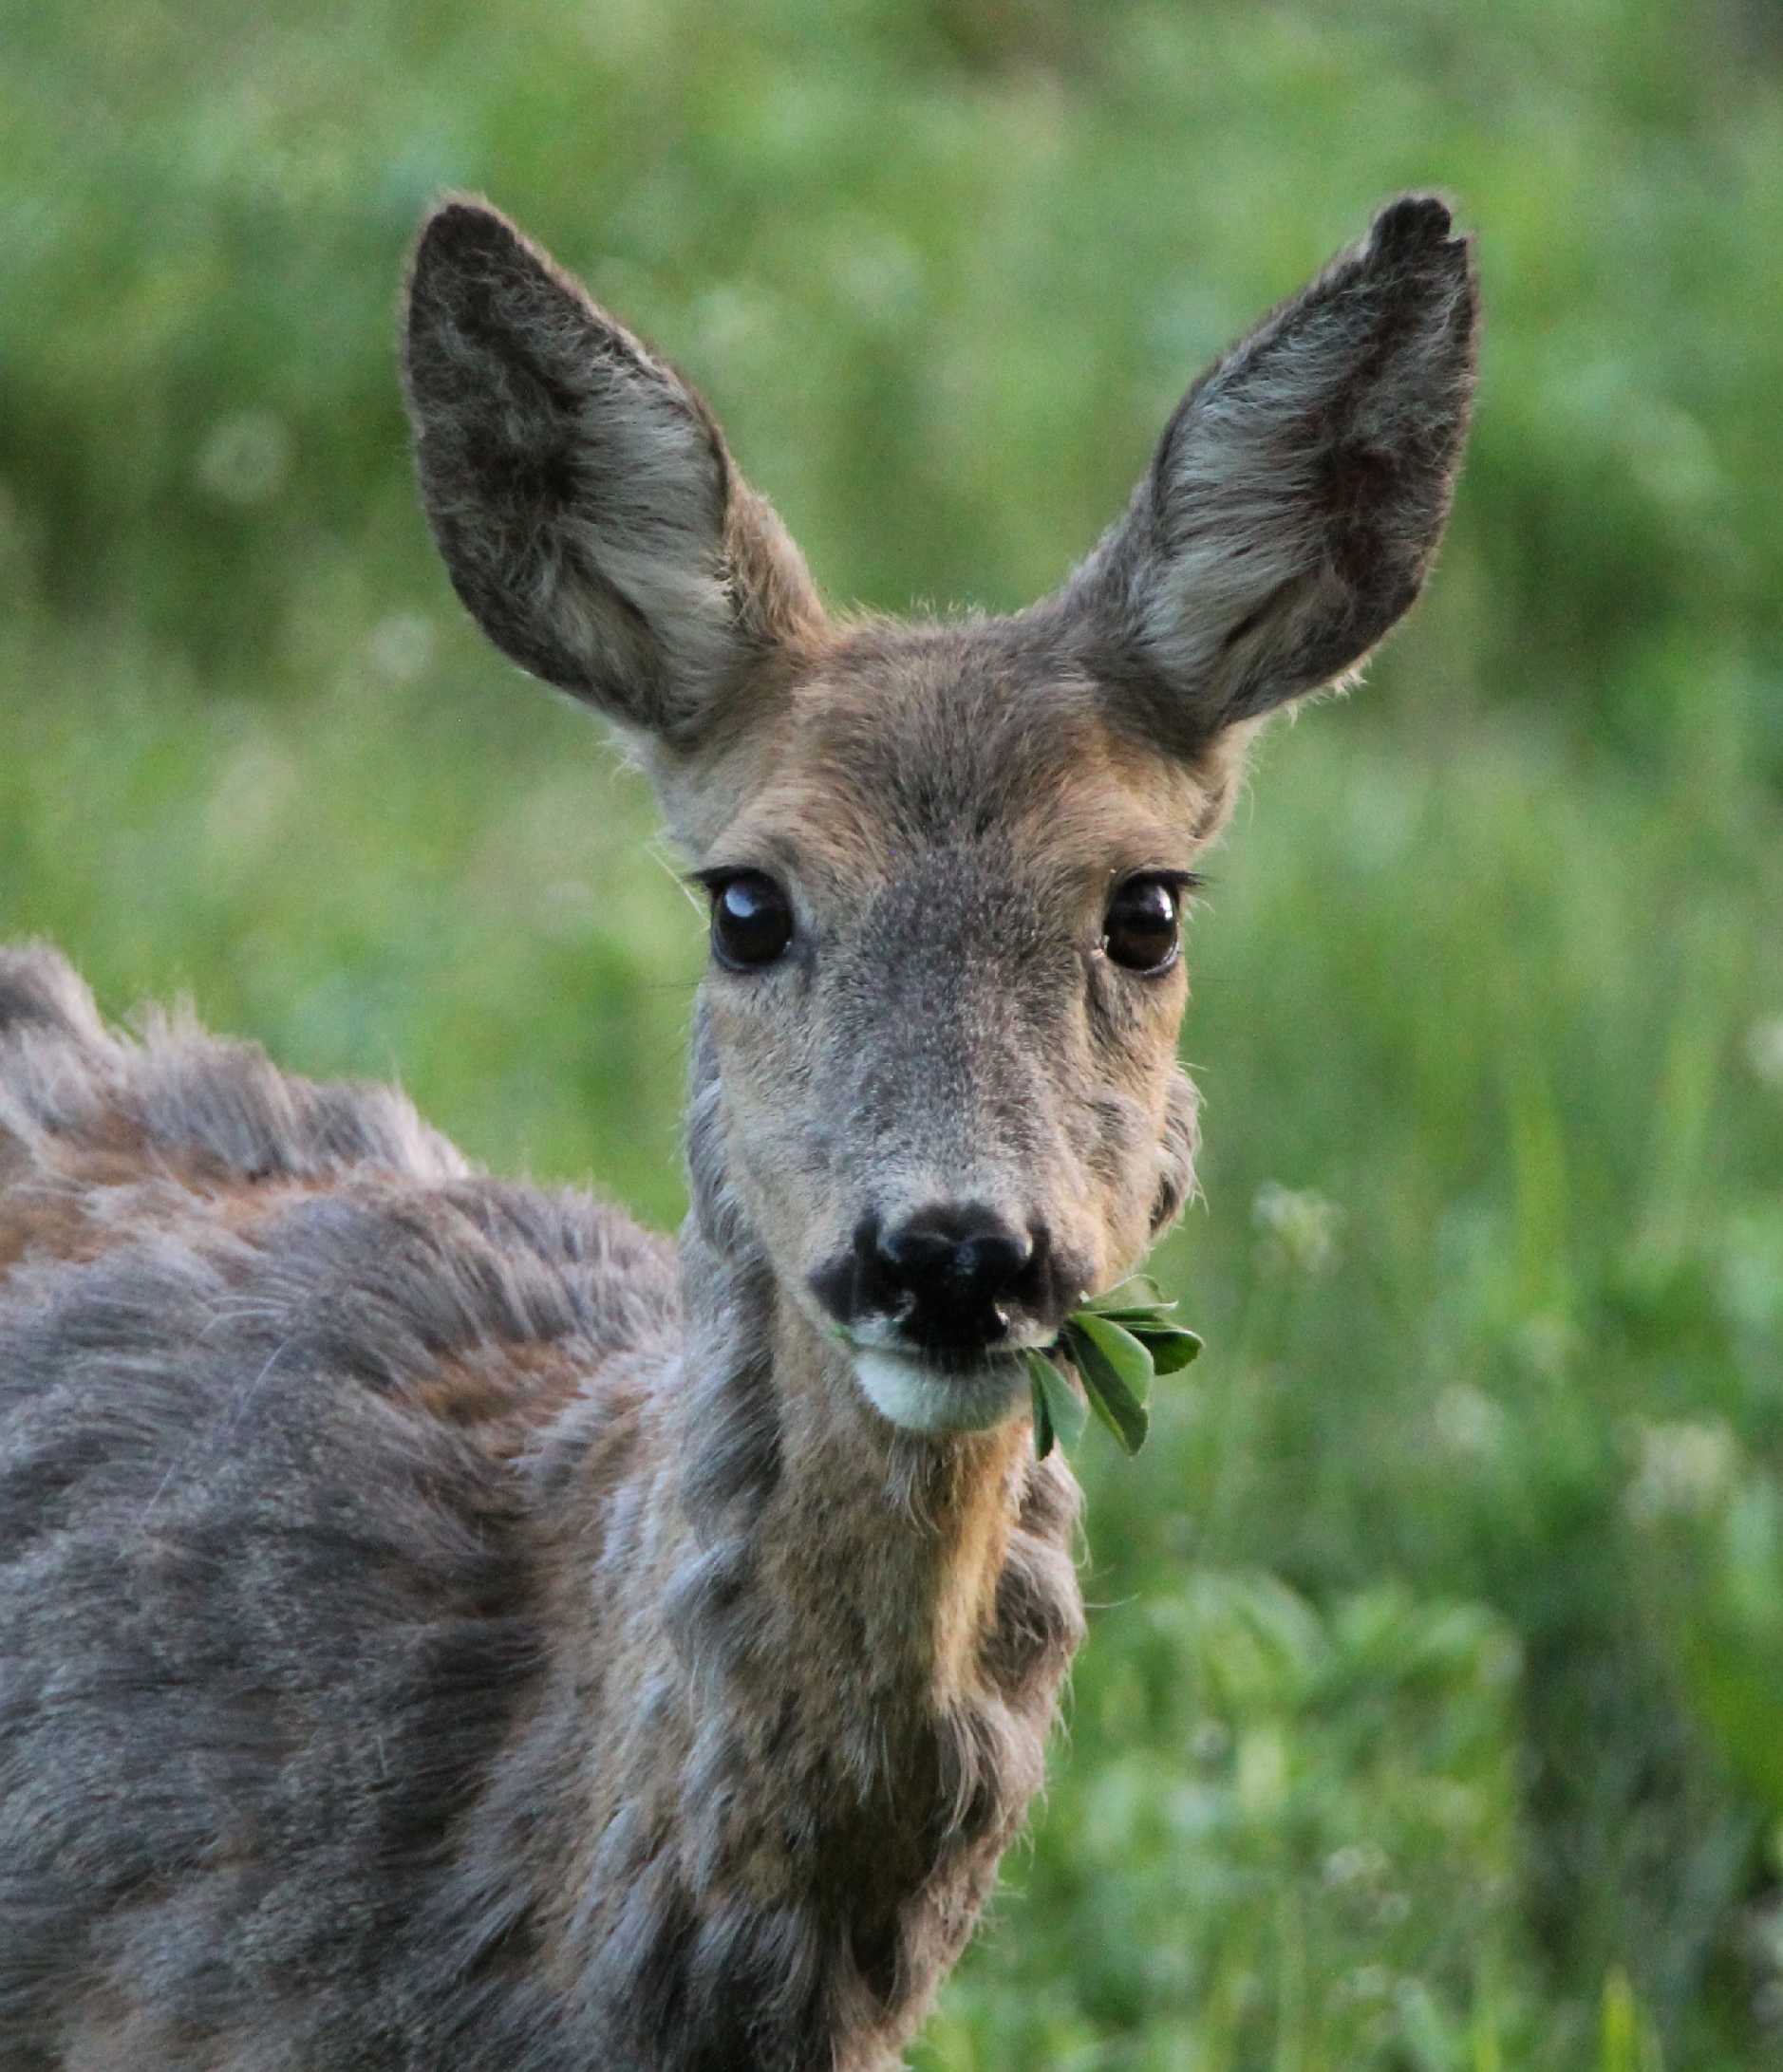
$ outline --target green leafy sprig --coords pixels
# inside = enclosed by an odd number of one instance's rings
[[[1074,1447],[1093,1409],[1128,1454],[1137,1454],[1149,1432],[1149,1397],[1154,1375],[1173,1373],[1191,1363],[1203,1348],[1199,1335],[1173,1320],[1174,1303],[1162,1301],[1154,1283],[1135,1278],[1071,1313],[1052,1348],[1028,1350],[1024,1355],[1031,1380],[1036,1455],[1044,1459],[1056,1442]],[[1061,1360],[1074,1370],[1082,1393],[1060,1364]]]

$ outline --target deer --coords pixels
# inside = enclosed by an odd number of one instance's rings
[[[41,943],[0,954],[0,2062],[28,2072],[869,2072],[896,2063],[973,1930],[1038,1787],[1067,1667],[1083,1635],[1077,1484],[1060,1451],[1037,1449],[1024,1361],[1078,1305],[1128,1276],[1193,1191],[1198,1099],[1178,1060],[1184,905],[1269,715],[1355,675],[1419,592],[1448,518],[1472,401],[1478,319],[1473,247],[1440,199],[1408,194],[1199,378],[1171,418],[1127,508],[1054,594],[1012,615],[835,615],[693,387],[483,200],[445,197],[422,227],[407,274],[402,365],[423,508],[456,592],[497,650],[606,718],[646,773],[709,910],[709,956],[693,1006],[684,1227],[671,1242],[587,1196],[479,1173],[390,1086],[307,1082],[177,1011],[113,1032],[67,962]]]

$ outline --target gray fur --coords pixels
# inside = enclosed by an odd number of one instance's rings
[[[1433,196],[1403,196],[1379,215],[1367,238],[1337,257],[1314,283],[1286,303],[1197,381],[1172,420],[1128,513],[1103,540],[1060,601],[1081,633],[1089,667],[1122,689],[1147,735],[1196,749],[1220,729],[1339,678],[1361,663],[1417,598],[1447,519],[1468,423],[1475,372],[1478,311],[1471,240],[1452,235],[1450,211]]]
[[[1071,1556],[1079,1492],[1060,1456],[1039,1462],[1020,1411],[981,1432],[882,1415],[814,1306],[872,1220],[973,1201],[1048,1242],[1007,1314],[1037,1343],[1083,1290],[1120,1279],[1193,1191],[1197,1101],[1174,1056],[1182,969],[1119,969],[1105,933],[1111,889],[1134,874],[1180,879],[1228,812],[1254,717],[1349,666],[1411,600],[1446,513],[1473,364],[1472,274],[1438,204],[1410,199],[1192,390],[1128,515],[1060,596],[1012,620],[835,627],[693,391],[489,209],[451,201],[425,227],[411,277],[404,368],[424,503],[459,593],[508,654],[619,721],[644,748],[674,826],[701,865],[779,871],[800,916],[789,953],[761,972],[710,974],[697,1013],[687,1135],[691,1208],[676,1249],[591,1201],[481,1177],[390,1088],[313,1087],[176,1016],[122,1039],[52,951],[0,949],[0,2065],[34,2072],[885,2072],[968,1937],[1041,1778],[1044,1742],[1084,1617]]]
[[[527,668],[639,725],[662,723],[669,705],[722,668],[731,622],[721,560],[726,465],[715,429],[665,367],[489,210],[448,205],[434,214],[417,249],[409,289],[404,366],[425,507],[454,583],[493,638]]]
[[[803,607],[804,568],[773,516],[739,481],[715,420],[691,387],[485,203],[449,201],[432,215],[415,252],[408,290],[403,365],[423,504],[454,587],[489,636],[524,668],[596,705],[623,726],[675,740],[697,731],[738,671],[758,656],[773,626]]]
[[[86,1261],[28,1257],[0,1286],[0,2063],[25,2067],[403,2068],[798,2068],[880,2063],[955,1951],[1035,1783],[1059,1671],[1081,1630],[1067,1541],[1076,1503],[1057,1464],[1034,1472],[986,1652],[989,1708],[929,1724],[887,1714],[800,1781],[811,1874],[764,1913],[736,1895],[732,1815],[760,1797],[762,1752],[737,1726],[741,1696],[784,1675],[783,1612],[755,1592],[752,1568],[780,1459],[760,1335],[762,1268],[723,1213],[723,1167],[696,1129],[689,1353],[681,1355],[673,1255],[592,1202],[479,1180],[386,1090],[318,1089],[278,1073],[252,1049],[161,1025],[141,1048],[106,1035],[67,967],[42,949],[0,955],[0,1147],[18,1185],[58,1188],[84,1136],[141,1120],[155,1136],[133,1234]],[[622,1731],[583,1690],[579,1643],[552,1630],[551,1547],[585,1534],[589,1455],[617,1446],[627,1465],[577,1593],[653,1630],[651,1675]],[[582,1377],[572,1399],[510,1461],[429,1414],[418,1395],[446,1358],[559,1348]],[[850,1918],[858,1823],[897,1798],[933,1842],[905,1914]],[[176,1178],[195,1151],[219,1178],[273,1191],[293,1175],[319,1181],[237,1236]],[[561,1843],[591,1764],[631,1772],[567,1911]],[[645,1811],[666,1782],[684,1817],[672,1839]],[[106,1226],[123,1204],[87,1203]]]

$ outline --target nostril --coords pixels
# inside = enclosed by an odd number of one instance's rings
[[[963,1249],[953,1236],[913,1222],[879,1237],[877,1248],[880,1260],[892,1279],[904,1283],[935,1276],[951,1276],[958,1253]]]
[[[993,1299],[1008,1291],[1023,1273],[1031,1251],[1028,1241],[1013,1233],[1001,1231],[963,1240],[956,1246],[947,1270],[957,1282]]]
[[[905,1303],[908,1323],[920,1335],[985,1344],[1005,1335],[1009,1321],[998,1305],[1022,1294],[1031,1279],[1037,1242],[989,1209],[970,1204],[963,1207],[934,1205],[876,1235],[877,1277],[885,1292]]]

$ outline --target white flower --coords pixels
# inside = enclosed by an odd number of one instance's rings
[[[1293,1270],[1309,1275],[1323,1274],[1334,1263],[1337,1254],[1337,1236],[1344,1213],[1339,1204],[1312,1190],[1293,1190],[1270,1180],[1260,1186],[1253,1204],[1253,1222],[1282,1261]]]
[[[1437,1441],[1442,1449],[1453,1456],[1480,1459],[1493,1456],[1502,1449],[1508,1420],[1503,1407],[1476,1388],[1465,1383],[1454,1383],[1443,1389],[1434,1403],[1432,1414]]]
[[[393,683],[409,683],[424,676],[432,662],[436,644],[434,625],[424,613],[403,610],[382,617],[372,627],[366,641],[366,655],[372,669],[379,677]]]
[[[1772,1086],[1783,1089],[1783,1015],[1755,1022],[1747,1033],[1746,1047],[1749,1062],[1759,1078]]]
[[[267,410],[248,410],[216,422],[198,452],[195,471],[199,485],[221,501],[246,507],[267,500],[282,487],[291,466],[292,441],[284,420]]]
[[[1715,1510],[1731,1492],[1739,1465],[1738,1443],[1724,1421],[1645,1422],[1638,1426],[1639,1465],[1625,1498],[1630,1516],[1642,1523],[1680,1517],[1701,1517]]]

